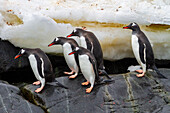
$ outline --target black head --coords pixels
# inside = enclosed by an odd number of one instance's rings
[[[140,30],[140,29],[137,23],[134,22],[132,23],[127,26],[123,27],[123,29],[132,29],[134,31]]]
[[[66,36],[68,37],[75,36],[80,36],[81,34],[84,30],[81,28],[75,28],[70,35]]]
[[[26,49],[21,49],[17,55],[16,54],[15,59],[19,58],[21,56],[26,56],[27,54]]]
[[[61,39],[63,38],[64,40],[64,37],[63,37],[58,37],[54,39],[53,42],[48,45],[48,47],[52,46],[53,45],[60,44],[61,43]]]
[[[80,52],[81,50],[81,48],[80,47],[76,47],[73,51],[68,54],[69,55],[76,54]]]

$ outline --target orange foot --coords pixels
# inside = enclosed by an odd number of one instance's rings
[[[39,85],[40,83],[40,81],[37,81],[32,84],[34,85]]]
[[[136,74],[137,77],[143,77],[144,76],[143,72],[142,74]]]
[[[69,72],[64,72],[64,74],[66,74],[70,75],[74,73],[73,71]]]
[[[68,77],[70,78],[74,78],[78,75],[72,75],[70,76]]]
[[[83,82],[82,85],[88,85],[89,83],[89,81],[85,82]]]
[[[38,88],[34,91],[37,93],[38,93],[44,88],[42,87],[43,88]]]
[[[143,73],[143,70],[136,70],[136,72],[141,73]]]
[[[90,93],[91,92],[93,87],[88,88],[86,89],[86,93]]]

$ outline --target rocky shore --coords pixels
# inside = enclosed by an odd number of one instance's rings
[[[86,87],[80,85],[85,80],[81,74],[75,79],[71,80],[66,76],[63,76],[63,70],[68,70],[67,66],[62,56],[58,56],[57,59],[52,55],[48,55],[52,61],[56,76],[57,80],[69,88],[70,89],[66,89],[56,86],[46,85],[44,89],[41,93],[35,93],[34,91],[38,86],[31,85],[35,79],[27,59],[21,58],[18,60],[14,60],[14,56],[19,52],[20,48],[14,46],[7,41],[1,40],[0,43],[0,63],[1,61],[0,70],[0,108],[1,113],[57,113],[121,113],[158,113],[166,113],[170,112],[170,76],[169,61],[157,61],[160,71],[169,79],[158,79],[156,74],[150,70],[145,76],[146,77],[138,78],[135,76],[136,72],[127,72],[127,67],[131,65],[137,65],[135,59],[125,59],[118,61],[110,62],[112,61],[105,61],[106,68],[109,75],[115,82],[107,84],[96,85],[93,90],[90,94],[86,94],[85,91]]]

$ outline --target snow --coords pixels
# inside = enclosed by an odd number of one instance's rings
[[[61,46],[57,46],[47,47],[47,45],[53,41],[53,39],[59,36],[66,36],[71,33],[74,28],[77,27],[86,26],[88,30],[93,31],[96,35],[100,42],[104,53],[104,58],[110,60],[115,60],[130,57],[134,57],[131,47],[131,31],[122,29],[123,26],[128,24],[132,22],[137,22],[141,27],[141,28],[148,37],[153,46],[154,53],[157,59],[170,59],[170,28],[167,27],[162,29],[150,28],[146,27],[146,25],[156,24],[165,25],[170,25],[170,0],[95,0],[97,1],[91,0],[37,0],[0,0],[0,37],[5,40],[8,40],[16,46],[22,47],[33,48],[40,48],[47,53],[61,53]],[[79,40],[75,36],[74,39]]]

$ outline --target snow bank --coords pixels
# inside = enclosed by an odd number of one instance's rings
[[[61,46],[46,47],[55,37],[60,36],[65,36],[72,32],[75,26],[76,27],[86,26],[88,30],[93,31],[96,35],[101,43],[104,54],[104,58],[110,60],[115,60],[124,58],[129,57],[134,57],[132,52],[131,45],[131,31],[121,29],[124,25],[135,21],[140,24],[141,28],[149,38],[153,46],[154,51],[156,59],[170,59],[170,12],[170,0],[105,0],[98,0],[94,2],[94,0],[32,0],[0,0],[0,38],[8,40],[16,46],[22,47],[35,48],[40,48],[44,51],[48,53],[61,53]],[[74,38],[78,41],[76,37]]]

